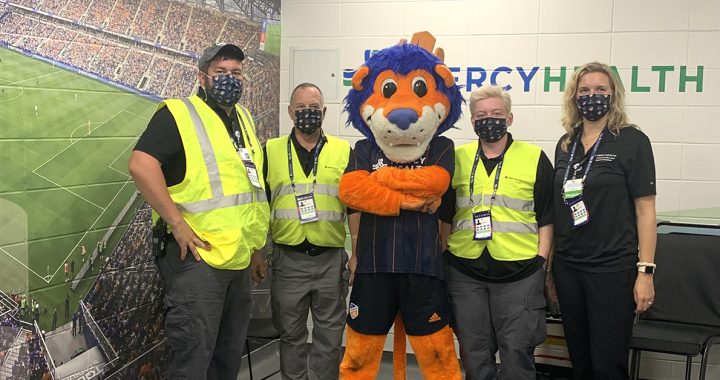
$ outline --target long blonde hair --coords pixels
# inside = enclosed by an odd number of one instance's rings
[[[565,88],[563,100],[563,110],[562,125],[568,135],[562,143],[560,148],[567,153],[569,144],[575,137],[576,128],[582,123],[582,118],[578,110],[576,103],[576,95],[579,82],[582,76],[588,73],[598,72],[603,73],[609,78],[612,94],[610,108],[608,112],[608,119],[607,123],[609,131],[615,135],[619,133],[620,129],[627,127],[637,127],[629,123],[625,107],[625,91],[622,83],[607,64],[596,62],[591,62],[582,66],[575,71],[569,83]]]

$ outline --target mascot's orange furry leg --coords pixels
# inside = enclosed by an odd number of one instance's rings
[[[353,330],[348,325],[347,330],[347,342],[345,355],[341,364],[340,373],[340,379],[347,380],[356,380],[375,379],[377,374],[382,356],[386,335],[367,335],[359,333]],[[393,357],[394,369],[394,380],[406,380],[406,336],[403,323],[399,313],[395,320]]]
[[[455,350],[452,331],[449,326],[445,326],[440,330],[432,334],[421,336],[408,336],[420,368],[424,378],[430,380],[457,380],[461,379],[461,373],[457,356]]]
[[[346,329],[346,348],[343,359],[340,366],[340,379],[345,380],[374,380],[377,374],[382,356],[386,335],[370,335],[362,334],[353,330],[349,325]]]

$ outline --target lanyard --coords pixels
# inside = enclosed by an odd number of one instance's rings
[[[242,133],[249,139],[249,135],[245,124],[240,116],[237,112],[237,110],[233,108],[235,116],[231,121],[231,126],[233,131],[233,135],[231,139],[233,144],[234,148],[238,151],[246,145],[250,146],[251,155],[254,157],[255,152],[250,141],[244,141],[243,136],[235,121],[239,121],[238,122],[242,128]]]
[[[571,151],[566,169],[564,174],[563,183],[563,190],[569,178],[569,173],[572,162],[573,162],[578,143],[581,137],[582,129],[580,129],[575,138],[572,146]],[[603,129],[599,135],[594,146],[590,156],[584,173],[582,178],[583,184],[588,174],[596,156],[598,149],[604,134],[605,130]],[[578,163],[571,166],[575,166],[580,163]],[[573,169],[576,170],[576,167]],[[572,176],[575,177],[575,174]]]
[[[311,193],[313,192],[316,184],[317,171],[318,167],[319,155],[321,149],[325,142],[325,136],[321,133],[319,140],[315,148],[314,157],[313,172],[312,170],[313,178],[312,189]],[[297,195],[296,191],[296,187],[294,181],[294,173],[292,159],[292,149],[291,144],[292,136],[289,136],[287,142],[288,166],[291,188],[294,194]]]
[[[480,142],[478,146],[474,160],[470,177],[470,181],[469,188],[470,186],[469,202],[471,207],[475,206],[474,205],[473,196],[474,191],[475,173],[477,169],[478,164],[480,160],[482,150]],[[497,165],[493,188],[493,192],[491,196],[490,205],[490,209],[492,209],[496,196],[497,191],[499,186],[500,175],[504,159],[505,151],[499,156],[500,160]],[[484,198],[480,200],[483,202]]]

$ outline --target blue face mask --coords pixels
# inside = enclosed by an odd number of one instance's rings
[[[487,117],[485,118],[474,121],[474,128],[475,132],[482,141],[492,143],[500,140],[507,132],[507,123],[505,118],[499,118]]]
[[[595,94],[591,95],[582,95],[576,100],[576,104],[582,117],[590,121],[596,121],[600,119],[608,113],[610,107],[611,95],[601,94]]]
[[[208,97],[210,99],[218,105],[230,107],[235,105],[239,100],[242,94],[243,86],[243,82],[235,77],[231,74],[226,74],[213,77],[208,76],[208,78],[212,79],[212,85],[206,86],[205,90]]]

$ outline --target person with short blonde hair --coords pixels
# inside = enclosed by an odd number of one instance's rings
[[[453,315],[453,328],[460,344],[460,355],[467,380],[490,379],[536,379],[534,348],[545,340],[545,263],[549,257],[553,231],[552,192],[553,169],[549,159],[538,146],[514,140],[507,129],[513,122],[510,96],[500,86],[484,86],[472,92],[469,102],[472,122],[479,141],[456,148],[454,174],[451,187],[445,194],[440,212],[442,237],[448,244],[444,254],[448,292]],[[498,351],[502,365],[497,370],[495,356]]]

